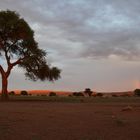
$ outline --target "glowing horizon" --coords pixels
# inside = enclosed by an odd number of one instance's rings
[[[140,1],[138,0],[121,1],[101,0],[98,1],[94,0],[73,0],[69,1],[65,0],[46,0],[34,1],[34,2],[26,0],[24,2],[21,0],[15,0],[9,1],[1,0],[0,10],[8,10],[6,9],[17,11],[29,24],[35,32],[35,40],[39,43],[39,47],[47,51],[48,53],[48,61],[62,70],[61,79],[53,83],[47,82],[33,82],[25,80],[24,71],[17,67],[11,74],[9,81],[9,89],[25,89],[29,90],[40,89],[58,90],[71,91],[80,91],[86,88],[90,88],[94,91],[108,92],[117,91],[131,91],[137,88],[140,88],[140,72],[139,74],[140,66],[139,62],[140,60],[140,30],[139,26],[140,22],[139,14],[140,10],[139,7]],[[2,58],[0,59],[0,63],[4,66]]]

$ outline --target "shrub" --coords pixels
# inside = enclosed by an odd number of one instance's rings
[[[113,93],[112,97],[118,97],[118,95],[114,94]]]
[[[68,97],[72,97],[71,93],[70,95],[69,93]]]
[[[140,96],[140,89],[136,89],[135,88],[134,93],[136,96]]]
[[[85,95],[81,92],[73,92],[73,96],[83,96]]]
[[[101,97],[103,96],[103,93],[97,93],[96,96]]]
[[[15,92],[14,91],[10,91],[9,94],[10,95],[15,95]]]
[[[19,93],[22,95],[28,95],[28,92],[24,90]]]
[[[55,96],[58,95],[54,92],[51,92],[50,91],[49,96]]]

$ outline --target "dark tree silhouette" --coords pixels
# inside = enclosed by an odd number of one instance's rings
[[[56,96],[58,95],[54,92],[50,92],[49,95],[50,96]]]
[[[20,92],[21,95],[25,95],[25,96],[29,95],[27,91],[25,90],[24,90]]]
[[[134,95],[139,96],[140,96],[140,89],[135,89],[134,91]]]
[[[92,92],[90,88],[86,88],[84,92],[86,94],[88,94],[88,96],[91,96],[93,92]]]
[[[8,94],[7,90],[8,82],[8,78],[10,74],[12,69],[17,65],[25,70],[25,76],[29,78],[31,80],[35,81],[39,79],[43,81],[46,80],[52,81],[56,80],[61,77],[60,76],[60,70],[56,67],[51,67],[48,63],[46,59],[46,52],[43,50],[38,48],[38,45],[34,38],[34,33],[25,20],[18,15],[15,11],[11,11],[7,10],[8,11],[0,11],[0,59],[1,57],[0,64],[0,72],[2,80],[2,94],[1,99],[6,100],[8,99]]]

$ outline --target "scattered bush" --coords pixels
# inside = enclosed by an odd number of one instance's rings
[[[112,97],[118,97],[118,95],[114,94],[113,93]]]
[[[69,93],[68,97],[72,97],[71,93],[70,95]]]
[[[96,96],[101,97],[103,96],[103,93],[97,93]]]
[[[81,92],[73,92],[73,96],[83,96],[85,95]]]
[[[28,95],[28,92],[24,90],[25,91],[21,91],[20,94],[23,95]]]
[[[50,91],[49,96],[55,96],[58,95],[54,92],[51,92]]]
[[[140,89],[136,89],[135,88],[134,93],[136,96],[140,96]]]
[[[15,92],[14,91],[10,91],[9,94],[10,95],[15,95]]]

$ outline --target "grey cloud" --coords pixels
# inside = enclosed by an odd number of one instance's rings
[[[1,0],[0,5],[0,9],[3,10],[8,9],[17,11],[29,24],[35,31],[35,37],[38,42],[40,47],[44,49],[48,52],[48,57],[51,62],[62,69],[62,79],[55,84],[38,83],[24,82],[23,72],[19,73],[14,71],[13,75],[10,79],[10,88],[24,88],[32,89],[37,87],[44,90],[46,87],[54,89],[60,89],[60,88],[73,90],[73,88],[82,90],[85,86],[93,88],[109,90],[116,89],[122,90],[124,87],[131,89],[135,86],[131,84],[133,80],[139,80],[138,73],[139,75],[139,63],[135,60],[140,60],[140,15],[139,17],[140,9],[140,1],[138,0],[75,0],[12,0]],[[115,55],[121,61],[110,62]],[[17,79],[17,83],[12,83],[13,79]],[[25,85],[19,84],[20,79]]]
[[[140,3],[139,0],[130,0],[126,1],[122,0],[115,1],[109,0],[101,0],[97,1],[91,0],[79,0],[75,1],[59,0],[43,0],[39,1],[35,0],[22,2],[22,1],[8,0],[1,2],[1,7],[13,9],[19,11],[31,24],[38,24],[40,27],[38,34],[40,37],[38,41],[41,42],[41,46],[46,49],[49,48],[56,51],[59,55],[69,56],[75,52],[75,48],[74,43],[81,43],[81,51],[77,52],[77,56],[82,57],[87,57],[89,56],[95,58],[106,58],[112,54],[123,57],[128,60],[135,59],[139,59],[139,39],[140,31],[139,27],[140,23],[139,13],[140,11],[139,7]],[[51,41],[52,39],[52,43],[46,41],[47,35]],[[49,36],[56,33],[55,40],[54,36]],[[50,28],[50,34],[47,34],[47,32]]]

